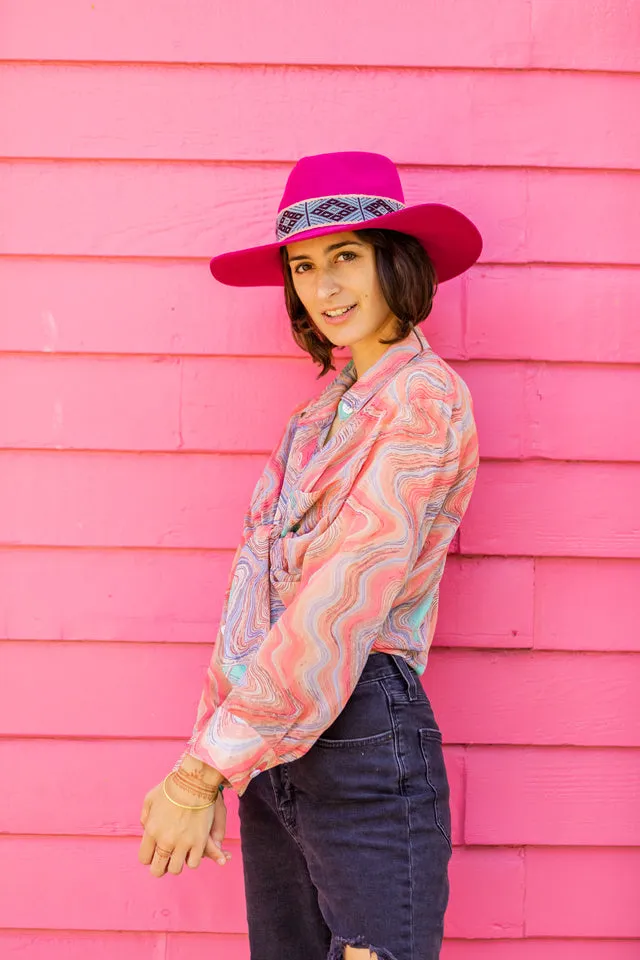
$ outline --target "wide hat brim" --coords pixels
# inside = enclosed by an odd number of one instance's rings
[[[282,286],[284,281],[280,253],[280,248],[292,243],[328,234],[374,228],[393,230],[411,235],[420,241],[434,265],[439,284],[464,272],[478,260],[482,249],[482,238],[476,226],[461,212],[447,205],[436,203],[425,203],[412,206],[358,223],[339,223],[305,230],[273,243],[217,255],[210,262],[211,273],[219,281],[227,285],[247,287],[256,286]]]

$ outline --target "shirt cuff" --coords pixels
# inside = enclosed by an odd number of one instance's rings
[[[252,778],[281,762],[272,745],[246,722],[230,713],[222,704],[214,713],[204,728],[191,739],[186,752],[208,764],[222,774],[225,782],[241,796],[245,791]]]

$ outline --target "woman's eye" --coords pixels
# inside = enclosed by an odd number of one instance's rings
[[[343,251],[337,255],[336,260],[337,262],[341,258],[347,258],[342,262],[350,262],[358,258],[356,253],[349,251]],[[312,265],[309,263],[302,263],[296,265],[293,271],[296,274],[301,274],[307,272],[311,269]]]

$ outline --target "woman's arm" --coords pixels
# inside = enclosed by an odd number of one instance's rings
[[[425,416],[429,429],[419,432],[406,427],[379,436],[336,519],[306,554],[298,594],[266,636],[240,685],[235,686],[188,747],[190,754],[221,771],[235,789],[242,794],[252,774],[303,755],[344,707],[356,684],[375,639],[417,559],[450,488],[459,480],[461,443],[476,433],[472,416],[462,432],[451,424],[451,408],[439,401],[432,401],[431,416]]]

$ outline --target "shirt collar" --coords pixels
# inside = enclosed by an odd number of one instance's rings
[[[336,406],[340,402],[343,415],[347,416],[360,409],[407,363],[420,353],[431,349],[423,333],[417,327],[412,329],[406,338],[389,347],[381,357],[357,379],[353,360],[349,361],[338,375],[327,386],[318,397],[311,401],[299,415],[305,425],[322,421],[335,414]]]

